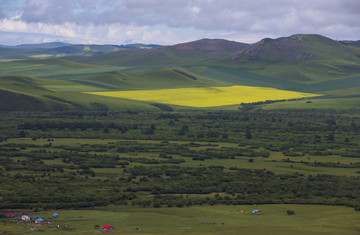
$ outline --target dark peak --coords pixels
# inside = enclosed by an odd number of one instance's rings
[[[254,45],[258,44],[262,45],[266,43],[270,43],[275,45],[276,44],[280,44],[292,41],[295,42],[303,43],[303,39],[302,35],[298,34],[287,37],[282,37],[274,39],[270,38],[265,38],[259,41],[259,42],[254,44]]]
[[[280,60],[293,61],[304,60],[313,58],[314,54],[309,48],[309,44],[317,43],[326,44],[330,46],[342,46],[337,42],[324,36],[313,34],[297,34],[287,37],[282,37],[274,39],[269,38],[265,38],[256,43],[237,52],[233,55],[232,60],[258,60],[262,59],[271,61]]]
[[[184,43],[178,44],[170,47],[176,50],[201,50],[220,51],[234,51],[239,50],[249,45],[246,44],[233,41],[229,41],[224,39],[210,39],[204,38],[206,39],[202,39],[195,41]]]
[[[261,44],[267,43],[271,43],[271,42],[275,40],[270,38],[269,38],[265,38],[260,41],[258,42]]]

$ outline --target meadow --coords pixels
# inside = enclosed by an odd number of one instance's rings
[[[208,107],[230,105],[245,103],[251,103],[269,100],[280,100],[295,99],[320,96],[319,94],[314,94],[280,90],[272,88],[241,86],[231,86],[229,87],[214,87],[192,88],[169,89],[153,90],[123,91],[95,92],[86,92],[89,94],[129,99],[152,102],[195,107]]]
[[[41,232],[41,234],[98,234],[103,225],[111,225],[117,230],[109,234],[135,234],[134,228],[140,228],[144,234],[244,234],[259,234],[263,233],[270,234],[326,234],[333,235],[337,234],[354,235],[359,233],[360,228],[357,222],[360,218],[360,214],[347,207],[319,206],[315,205],[252,205],[220,206],[198,206],[182,208],[148,208],[117,206],[79,210],[52,210],[41,212],[24,212],[29,215],[42,217],[51,220],[52,225],[35,226],[31,223],[15,224],[13,219],[0,219],[1,230],[6,230],[8,234],[29,234]],[[254,209],[263,210],[264,215],[254,215],[250,212]],[[59,213],[59,218],[51,218],[54,212]],[[293,211],[295,215],[288,215],[287,211]],[[13,211],[17,214],[22,214],[21,212]]]
[[[0,208],[47,209],[54,209],[94,207],[110,205],[127,205],[147,207],[180,207],[200,205],[217,205],[264,204],[269,203],[339,205],[351,206],[358,210],[359,165],[358,150],[360,121],[355,113],[334,115],[330,110],[327,114],[322,111],[264,111],[251,109],[247,111],[219,111],[163,112],[58,112],[54,114],[3,114],[0,129],[0,178],[2,182]],[[15,181],[18,187],[11,187]]]

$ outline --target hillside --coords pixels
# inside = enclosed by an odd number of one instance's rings
[[[318,35],[293,35],[293,36],[274,39],[266,38],[250,46],[236,52],[224,62],[231,63],[245,70],[286,80],[291,80],[303,83],[311,83],[353,76],[360,74],[360,49],[355,47],[349,46],[331,39]]]
[[[355,98],[360,97],[359,87],[360,67],[360,48],[356,46],[356,42],[340,42],[318,35],[300,35],[271,39],[267,38],[251,45],[220,39],[205,39],[168,46],[159,47],[155,44],[151,49],[142,44],[127,45],[132,48],[147,48],[149,49],[122,49],[114,51],[115,46],[109,45],[100,46],[96,45],[73,45],[51,44],[36,48],[42,45],[25,45],[13,48],[5,47],[0,47],[2,59],[0,63],[0,84],[3,91],[4,100],[15,99],[19,93],[31,97],[44,105],[48,110],[65,109],[74,109],[91,110],[95,107],[91,103],[101,103],[111,110],[121,110],[136,107],[140,109],[155,109],[147,103],[115,98],[99,97],[82,93],[87,92],[143,89],[161,89],[240,85],[272,88],[309,93],[325,94],[327,98]],[[50,58],[54,55],[69,55],[73,56],[57,58]],[[113,52],[98,55],[102,51],[109,50]],[[47,110],[35,105],[35,110]],[[12,59],[11,55],[19,59]]]
[[[353,51],[353,49],[331,39],[318,35],[295,35],[288,37],[283,37],[275,39],[266,38],[250,46],[238,51],[232,56],[231,60],[248,61],[246,60],[269,62],[299,62],[309,60],[329,59],[329,57],[346,58],[356,57],[357,53]]]
[[[210,79],[200,75],[197,75],[189,71],[182,68],[176,67],[165,68],[157,69],[139,73],[133,74],[122,71],[114,71],[110,72],[102,73],[92,76],[79,79],[73,81],[79,83],[107,89],[112,90],[137,89],[164,88],[189,87],[196,86],[204,86],[217,85],[221,84],[216,80]]]
[[[320,35],[314,35],[298,34],[291,36],[274,39],[266,38],[256,43],[251,45],[219,39],[206,39],[169,46],[143,50],[124,50],[92,57],[74,57],[66,59],[83,63],[88,63],[102,65],[123,66],[127,66],[131,72],[136,72],[158,68],[172,66],[178,66],[187,67],[196,65],[214,68],[214,67],[229,68],[289,81],[293,81],[301,83],[314,83],[360,75],[360,48],[355,46],[355,43],[345,44]]]
[[[209,60],[231,55],[235,51],[246,47],[248,44],[241,43],[220,39],[202,39],[197,41],[179,44],[172,46],[167,46],[149,49],[135,50],[123,50],[93,57],[81,57],[70,58],[68,59],[84,63],[90,63],[127,66],[157,66],[164,65],[200,63]]]
[[[182,43],[169,47],[171,48],[178,51],[195,50],[200,50],[219,51],[233,51],[240,50],[247,47],[249,45],[248,44],[225,40],[223,39],[202,39],[200,40],[194,41],[192,42]]]
[[[0,112],[12,112],[16,111],[29,112],[37,112],[60,111],[70,110],[87,111],[121,110],[126,110],[130,109],[137,110],[158,110],[153,106],[135,101],[114,99],[106,97],[97,97],[90,95],[84,94],[76,90],[77,83],[44,79],[22,76],[0,76]],[[57,87],[64,87],[67,89],[61,89],[58,91]]]

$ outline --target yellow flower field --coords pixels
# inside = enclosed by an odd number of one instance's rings
[[[147,90],[118,91],[104,92],[87,92],[85,93],[104,96],[122,98],[135,100],[169,104],[184,106],[199,107],[208,107],[230,105],[270,100],[277,100],[321,96],[318,94],[305,93],[282,90],[272,88],[241,86],[230,86],[228,87],[212,87],[190,88],[169,89]]]

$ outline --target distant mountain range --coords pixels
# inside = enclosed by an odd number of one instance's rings
[[[158,47],[147,50],[122,50],[92,57],[86,57],[66,58],[72,61],[84,63],[130,66],[166,66],[173,65],[190,66],[195,64],[199,65],[228,67],[235,68],[258,74],[265,75],[287,80],[291,80],[301,82],[314,82],[335,79],[339,77],[350,76],[360,73],[360,52],[359,41],[336,41],[320,35],[302,35],[298,34],[288,37],[283,37],[275,39],[266,38],[254,44],[248,44],[218,39],[203,39],[196,41],[169,46]]]
[[[99,55],[121,50],[132,49],[145,49],[161,47],[161,45],[151,44],[138,44],[116,45],[111,45],[73,44],[58,42],[49,42],[51,43],[33,44],[24,44],[13,46],[8,46],[0,45],[0,58],[24,59],[35,58],[57,58],[67,56],[92,56]]]

